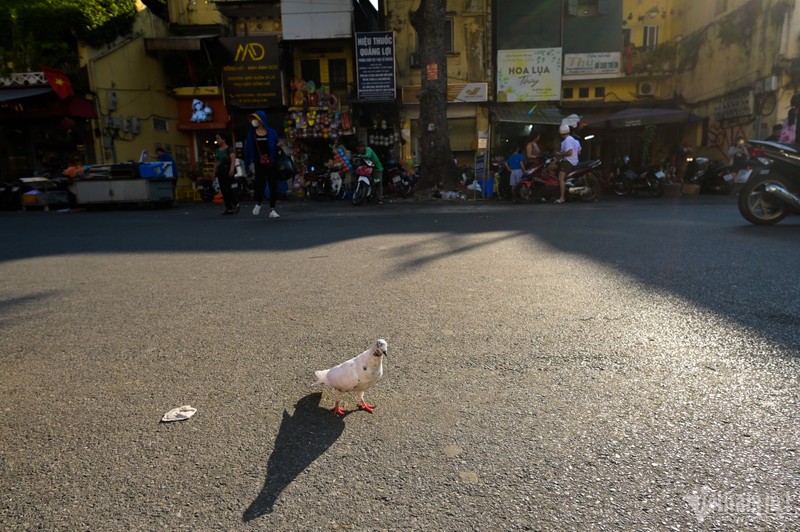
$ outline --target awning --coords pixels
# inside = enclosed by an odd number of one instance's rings
[[[701,119],[687,110],[677,109],[637,108],[631,108],[594,120],[589,119],[590,127],[603,128],[616,128],[635,127],[651,125],[668,124],[687,123],[690,121],[697,121]]]
[[[564,117],[560,109],[547,107],[541,108],[534,103],[526,103],[522,104],[517,104],[497,105],[492,110],[498,122],[529,124],[552,125],[561,125],[562,121]]]
[[[218,37],[217,35],[202,35],[198,36],[176,36],[152,38],[144,38],[145,52],[168,51],[198,51],[202,50],[202,41]]]
[[[29,87],[25,88],[4,89],[0,90],[0,102],[17,100],[34,96],[41,95],[52,92],[51,88],[47,87]]]

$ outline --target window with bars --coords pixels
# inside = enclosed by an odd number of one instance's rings
[[[654,49],[658,44],[658,34],[659,26],[644,26],[643,33],[643,47],[647,49]]]

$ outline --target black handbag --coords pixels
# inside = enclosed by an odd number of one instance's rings
[[[292,179],[296,173],[296,168],[291,156],[287,155],[280,147],[276,151],[277,167],[282,179]]]

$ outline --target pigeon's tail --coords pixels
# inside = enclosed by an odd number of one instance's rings
[[[318,380],[311,385],[314,386],[325,384],[325,380],[327,376],[328,370],[317,370],[319,371],[315,371],[315,376]]]

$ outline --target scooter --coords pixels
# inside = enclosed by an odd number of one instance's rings
[[[523,202],[536,201],[552,201],[560,196],[557,160],[552,158],[531,166],[521,181],[514,186],[514,197]],[[603,163],[599,160],[579,162],[565,177],[565,197],[568,201],[577,200],[583,202],[593,202],[600,196],[600,182],[595,172]]]
[[[660,165],[651,165],[644,169],[635,172],[630,166],[630,157],[626,155],[623,158],[618,170],[616,179],[612,182],[612,189],[616,195],[621,196],[634,195],[641,191],[649,193],[653,197],[659,197],[663,196],[665,189],[666,175]]]
[[[357,158],[354,172],[356,180],[355,187],[353,191],[352,200],[353,205],[357,206],[371,199],[373,195],[372,184],[373,186],[373,176],[375,165],[371,160],[364,158]]]
[[[769,225],[776,224],[787,216],[800,214],[800,151],[797,146],[768,141],[753,141],[749,142],[761,149],[757,159],[762,165],[749,175],[738,195],[738,208],[743,217],[750,222],[757,225]]]

